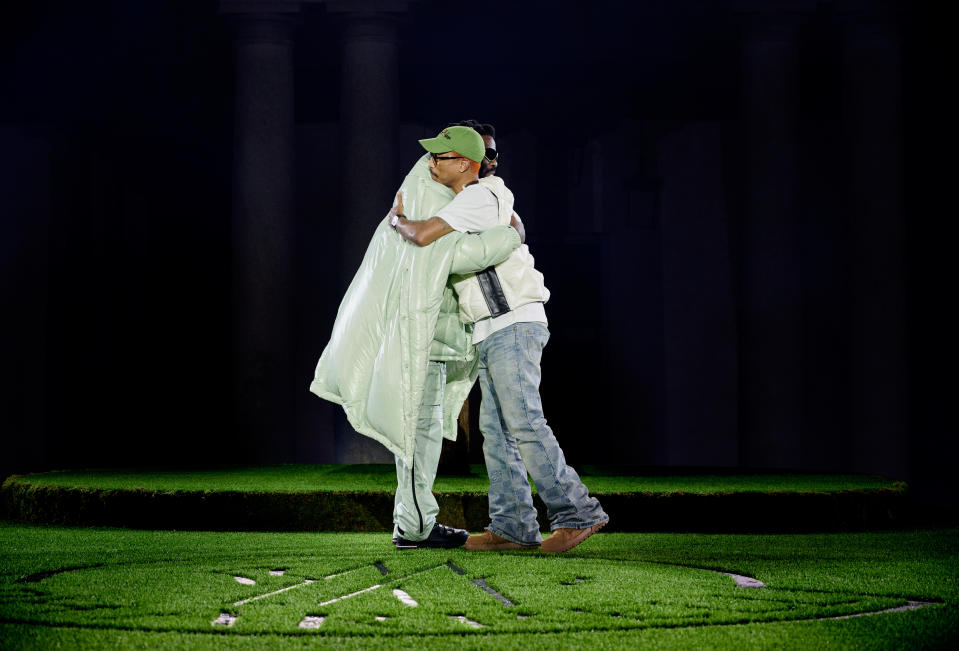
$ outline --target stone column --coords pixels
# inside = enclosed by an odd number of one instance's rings
[[[340,218],[342,226],[339,270],[341,291],[345,291],[361,262],[373,232],[389,209],[394,195],[401,182],[397,164],[397,143],[399,107],[397,13],[406,10],[407,3],[388,0],[355,0],[351,2],[329,2],[327,10],[341,21],[341,44],[342,62],[340,86],[340,120],[342,211]],[[340,412],[337,419],[336,436],[337,461],[341,463],[390,462],[392,457],[385,448],[367,437],[356,434]]]
[[[397,142],[399,106],[397,18],[386,10],[399,11],[406,3],[352,3],[330,3],[329,10],[338,14],[342,24],[340,98],[341,182],[345,225],[341,253],[341,274],[344,290],[357,269],[375,228],[389,209],[392,198],[401,181],[397,174]],[[366,5],[377,9],[361,10]]]
[[[298,11],[298,2],[224,0],[220,9],[231,16],[236,32],[236,68],[233,195],[233,339],[237,437],[260,460],[274,461],[285,460],[293,444],[293,391],[303,390],[303,380],[294,384],[292,357],[294,340],[291,313],[294,193],[293,15]]]
[[[846,14],[843,62],[843,124],[849,147],[849,156],[850,310],[851,450],[853,471],[879,472],[903,479],[907,478],[909,455],[906,401],[906,316],[902,179],[901,80],[900,45],[892,24],[866,12],[852,11]]]
[[[746,17],[743,90],[746,161],[745,211],[741,236],[742,264],[742,428],[741,463],[751,467],[794,468],[800,461],[802,418],[802,328],[799,207],[798,130],[798,37],[799,15],[790,11],[757,12]]]

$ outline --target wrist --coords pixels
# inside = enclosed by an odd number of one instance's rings
[[[397,213],[392,216],[390,220],[390,225],[395,229],[399,222],[401,218],[405,219],[405,215],[401,214],[402,213]]]

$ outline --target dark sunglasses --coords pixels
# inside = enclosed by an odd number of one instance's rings
[[[430,153],[431,158],[433,159],[434,163],[436,163],[440,160],[446,160],[466,158],[462,156],[440,156],[435,153]]]
[[[485,153],[485,157],[488,161],[492,162],[496,160],[498,154],[497,150],[490,148],[486,148]]]

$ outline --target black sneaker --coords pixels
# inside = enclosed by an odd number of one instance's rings
[[[420,541],[411,541],[404,538],[402,534],[397,537],[395,545],[397,549],[435,548],[453,548],[462,546],[466,541],[469,535],[466,530],[453,528],[436,522],[427,539]]]

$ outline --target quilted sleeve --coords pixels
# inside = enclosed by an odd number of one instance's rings
[[[450,273],[455,274],[464,274],[477,272],[504,261],[512,252],[520,246],[520,238],[516,230],[509,226],[497,226],[478,234],[469,234],[461,236],[455,246]]]

